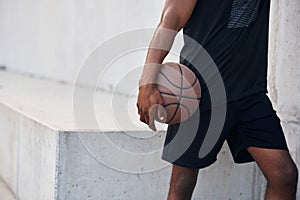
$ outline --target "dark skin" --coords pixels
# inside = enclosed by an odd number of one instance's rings
[[[160,120],[164,120],[163,112],[158,105],[162,105],[163,101],[154,83],[160,69],[161,64],[171,48],[177,32],[181,30],[190,17],[196,4],[196,0],[166,0],[160,22],[153,37],[149,47],[143,72],[139,84],[139,91],[137,103],[138,111],[141,121],[147,124],[152,130],[156,131],[154,122],[156,115]],[[249,147],[247,150],[252,156],[262,171],[267,180],[267,186],[265,196],[265,200],[295,200],[297,187],[298,173],[297,168],[290,155],[287,151],[283,150],[268,149],[253,147]],[[196,183],[199,170],[173,165],[172,170],[168,200],[187,200],[191,198]],[[174,33],[167,32],[163,29],[169,29],[174,30]]]

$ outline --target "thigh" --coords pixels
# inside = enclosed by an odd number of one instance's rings
[[[254,147],[248,147],[247,150],[255,160],[258,165],[262,171],[268,181],[272,181],[272,178],[277,178],[279,174],[280,176],[282,169],[286,172],[293,171],[296,167],[288,151],[286,150],[274,149],[270,149]]]

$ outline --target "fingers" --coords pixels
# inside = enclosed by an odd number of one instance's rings
[[[149,123],[148,124],[150,125],[148,125],[150,129],[154,130],[152,131],[157,131],[157,129],[156,129],[153,116],[149,115]]]
[[[155,126],[154,119],[155,115],[157,112],[157,105],[152,106],[149,110],[149,112],[147,109],[143,110],[138,105],[137,103],[138,111],[139,116],[140,114],[140,121],[141,121],[147,124],[151,130],[152,129],[153,131],[157,131],[156,127]]]
[[[138,113],[140,116],[140,120],[148,125],[151,130],[156,131],[155,122],[155,120],[160,121],[164,121],[166,117],[165,116],[163,106],[163,101],[160,94],[158,90],[154,88],[145,88],[147,89],[140,88],[137,103]],[[161,107],[160,109],[158,108]]]
[[[140,116],[140,121],[146,123],[148,126],[149,122],[149,115],[147,109],[143,110],[137,103],[138,113]]]
[[[146,109],[143,113],[144,119],[145,119],[145,123],[149,125],[149,115],[147,110]]]
[[[140,114],[140,121],[145,123],[145,119],[143,114]]]
[[[137,109],[138,109],[138,113],[140,116],[140,121],[145,123],[145,118],[142,110],[138,103],[136,103]]]
[[[149,117],[147,113],[148,112],[139,111],[140,119],[141,122],[148,124],[149,122]]]
[[[154,131],[156,131],[156,129],[154,121],[156,116],[158,106],[159,105],[155,104],[154,105],[153,104],[149,110],[149,124],[148,122],[149,128],[150,128]]]

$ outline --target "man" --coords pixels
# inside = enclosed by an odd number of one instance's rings
[[[277,200],[290,200],[296,198],[296,193],[298,174],[298,170],[289,153],[279,119],[273,109],[270,101],[266,95],[268,33],[270,0],[166,0],[161,19],[151,42],[142,76],[140,80],[139,94],[137,104],[141,121],[149,125],[151,129],[155,130],[154,120],[156,115],[163,120],[162,109],[158,105],[163,105],[163,101],[155,84],[156,77],[160,69],[160,65],[168,53],[176,35],[162,30],[169,29],[178,32],[183,28],[183,33],[198,42],[204,48],[214,61],[221,75],[225,87],[227,102],[227,108],[224,126],[219,138],[214,147],[203,159],[198,156],[199,151],[204,139],[213,109],[219,109],[212,107],[210,94],[208,90],[215,82],[211,80],[205,81],[201,73],[201,66],[193,66],[194,61],[201,57],[198,52],[193,51],[191,43],[186,42],[181,52],[186,58],[181,57],[180,62],[194,71],[199,79],[202,87],[202,94],[200,106],[201,117],[198,123],[192,118],[186,122],[168,126],[165,146],[175,138],[180,126],[185,124],[187,127],[198,126],[195,138],[187,150],[175,161],[170,158],[171,148],[163,151],[162,159],[173,163],[168,200],[185,200],[191,198],[197,179],[199,169],[209,166],[216,161],[216,157],[222,145],[226,139],[236,163],[242,163],[256,161],[267,180],[265,199]],[[156,107],[156,113],[149,111]],[[164,48],[156,48],[160,43]]]

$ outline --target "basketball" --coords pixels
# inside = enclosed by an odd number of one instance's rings
[[[201,89],[200,84],[197,78],[193,72],[187,67],[185,65],[171,62],[168,62],[163,64],[159,73],[157,77],[157,88],[159,91],[164,102],[163,106],[164,108],[166,118],[162,121],[156,120],[163,123],[171,124],[175,124],[186,120],[197,111],[199,106],[201,94]]]

